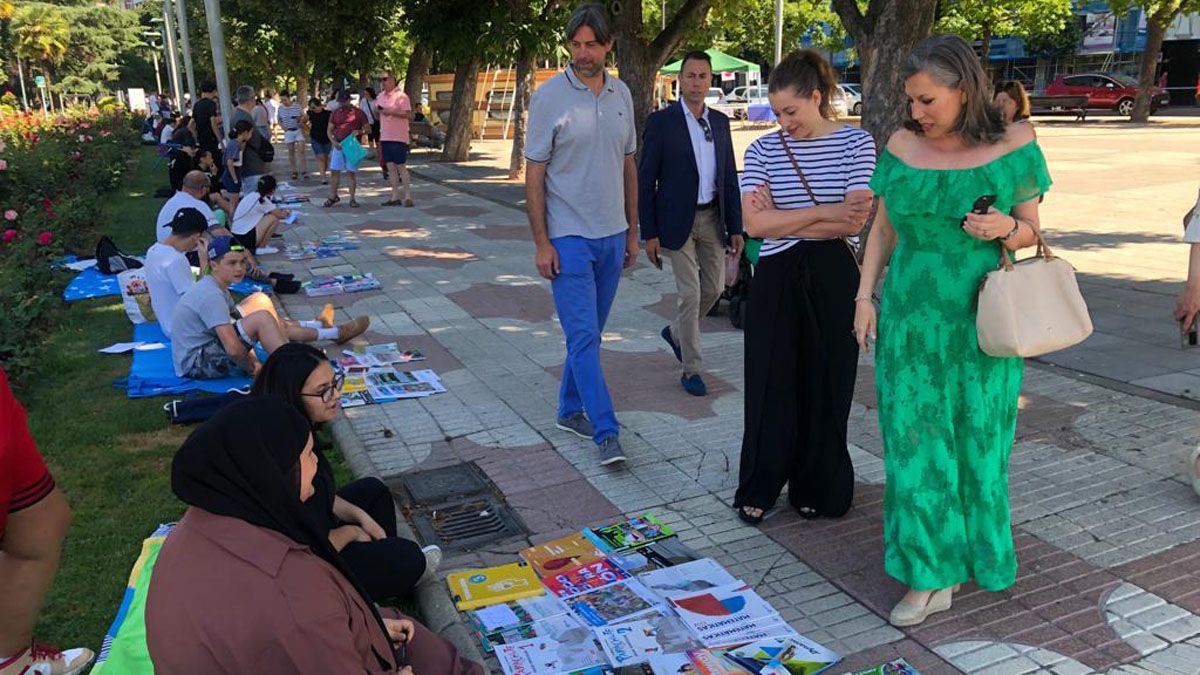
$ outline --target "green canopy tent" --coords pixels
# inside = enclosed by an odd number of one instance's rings
[[[741,59],[714,48],[706,50],[712,61],[712,68],[714,75],[729,72],[741,72],[746,74],[746,85],[761,84],[761,69],[758,64]],[[660,75],[669,75],[678,76],[682,67],[682,59],[665,66],[659,71]]]

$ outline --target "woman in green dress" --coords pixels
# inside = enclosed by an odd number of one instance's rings
[[[991,92],[974,51],[959,37],[935,35],[916,46],[901,72],[909,105],[904,127],[890,138],[870,185],[880,205],[866,250],[856,305],[854,331],[862,349],[876,336],[876,312],[871,296],[885,266],[889,266],[879,317],[876,368],[880,426],[884,441],[886,478],[884,507],[885,571],[910,589],[889,617],[894,626],[916,625],[933,613],[950,609],[953,591],[972,578],[981,588],[996,592],[1014,583],[1017,566],[1010,526],[1008,495],[1008,459],[1014,435],[1023,364],[1020,358],[991,358],[979,349],[975,325],[975,300],[981,279],[1006,255],[1036,243],[1039,197],[1051,185],[1044,158],[1029,124],[1006,125],[991,101]],[[977,199],[990,195],[996,199],[983,215],[970,213]]]

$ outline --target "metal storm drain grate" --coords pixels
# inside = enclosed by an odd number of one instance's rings
[[[527,530],[516,515],[508,506],[495,486],[473,462],[403,475],[388,481],[389,487],[400,499],[406,515],[423,542],[437,544],[445,550],[468,551],[490,543],[526,534]]]
[[[466,496],[492,493],[496,492],[495,488],[482,471],[473,463],[465,463],[424,471],[404,474],[394,479],[389,486],[401,499],[403,506],[413,508],[443,503]]]

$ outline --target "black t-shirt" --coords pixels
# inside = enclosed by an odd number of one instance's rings
[[[328,110],[324,110],[317,112],[311,110],[307,112],[310,122],[310,135],[312,140],[321,143],[326,144],[330,143],[328,132],[328,126],[332,113]]]
[[[209,149],[215,149],[218,145],[218,141],[212,129],[211,118],[220,115],[214,99],[202,98],[193,106],[192,114],[197,128],[196,134],[200,146]]]
[[[187,173],[195,168],[194,158],[190,156],[181,149],[172,149],[168,156],[168,169],[170,185],[173,191],[178,192]]]

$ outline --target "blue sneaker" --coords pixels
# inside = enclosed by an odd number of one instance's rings
[[[671,334],[670,327],[669,325],[663,328],[660,334],[662,337],[668,344],[671,348],[677,360],[682,363],[682,354],[680,346],[676,343]]]
[[[617,462],[622,462],[627,459],[616,436],[612,436],[605,439],[598,444],[599,457],[601,465],[608,465]]]
[[[557,418],[556,428],[570,432],[585,439],[592,440],[594,433],[594,429],[593,425],[584,412],[578,412],[566,417]]]
[[[689,375],[682,376],[680,381],[682,386],[686,392],[694,396],[705,396],[707,392],[705,384],[699,374]]]

